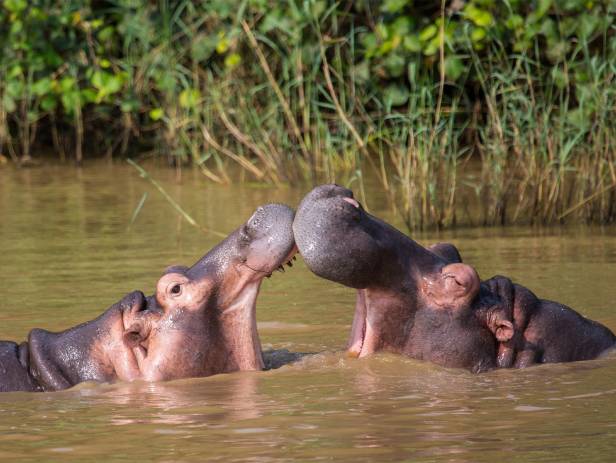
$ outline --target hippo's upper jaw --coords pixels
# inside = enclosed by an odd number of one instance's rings
[[[426,250],[395,228],[366,212],[354,198],[351,191],[337,185],[320,185],[307,194],[299,206],[293,226],[296,243],[308,267],[316,274],[322,277],[354,288],[383,287],[395,285],[411,271],[418,269],[430,269],[445,265],[442,259]]]

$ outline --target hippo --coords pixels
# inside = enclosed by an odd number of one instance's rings
[[[363,357],[378,351],[388,351],[450,367],[464,368],[477,373],[497,368],[526,366],[536,363],[559,362],[592,359],[615,345],[616,339],[613,333],[601,324],[588,320],[564,305],[540,299],[527,289],[499,276],[482,283],[474,267],[463,263],[457,248],[447,243],[440,243],[426,249],[389,224],[366,212],[348,189],[335,185],[320,185],[306,195],[298,208],[293,226],[296,244],[308,267],[318,276],[357,289],[355,311],[348,347],[349,356]]]
[[[269,204],[258,208],[246,223],[233,232],[191,267],[174,266],[167,269],[156,285],[156,293],[148,298],[140,291],[134,291],[125,296],[96,319],[58,333],[35,328],[29,333],[27,341],[20,344],[6,341],[0,342],[0,391],[53,391],[65,389],[85,381],[105,382],[142,380],[156,381],[205,376],[242,370],[262,370],[264,365],[256,323],[256,301],[262,280],[291,260],[297,251],[292,233],[293,209],[281,204]]]

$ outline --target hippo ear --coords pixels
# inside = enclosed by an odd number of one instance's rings
[[[164,272],[164,274],[173,273],[186,274],[186,273],[189,269],[188,267],[181,265],[174,265],[167,267]]]
[[[480,284],[479,276],[473,267],[466,264],[459,263],[455,263],[444,266],[439,273],[425,276],[422,291],[426,300],[426,303],[444,308],[457,310],[468,307],[479,292]]]
[[[514,332],[514,325],[509,321],[500,319],[496,321],[496,326],[493,328],[496,339],[500,342],[506,342],[513,338]]]
[[[457,248],[453,244],[449,243],[440,242],[432,245],[428,247],[428,250],[445,260],[448,263],[462,263],[462,259],[460,254]]]

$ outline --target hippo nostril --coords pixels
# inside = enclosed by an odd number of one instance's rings
[[[138,304],[137,312],[141,312],[147,310],[148,308],[148,300],[143,293],[140,292],[140,296],[139,298],[140,300]]]
[[[356,208],[359,208],[360,206],[358,202],[353,198],[349,197],[343,197],[342,199],[352,205]]]
[[[262,216],[264,212],[264,208],[259,206],[247,222],[248,225],[252,228],[257,228],[259,225],[261,221]]]

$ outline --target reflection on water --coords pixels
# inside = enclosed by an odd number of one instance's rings
[[[346,358],[341,351],[347,338],[355,296],[351,290],[317,279],[301,264],[265,282],[258,304],[259,328],[264,347],[316,354],[274,371],[241,373],[163,383],[83,384],[64,392],[40,394],[8,393],[0,395],[0,461],[9,461],[309,461],[445,461],[449,462],[518,461],[612,461],[616,446],[616,352],[594,361],[473,375],[391,355],[379,355],[361,360]],[[165,266],[175,263],[190,264],[218,240],[184,224],[150,186],[124,166],[102,164],[79,171],[51,168],[19,171],[0,170],[0,339],[23,339],[33,326],[59,330],[92,318],[133,288],[150,292]],[[459,246],[466,261],[476,266],[483,278],[502,272],[522,282],[542,296],[559,300],[616,329],[614,270],[616,266],[616,232],[615,228],[519,229],[466,229],[437,235],[429,233],[416,236],[422,244],[449,239]],[[185,172],[181,186],[175,182],[171,171],[152,169],[153,174],[199,223],[226,233],[245,220],[259,204],[275,201],[296,205],[304,191],[243,186],[211,186],[195,173]],[[130,229],[126,227],[144,191],[150,192],[144,208]],[[372,195],[370,205],[375,212],[390,217],[382,196]]]

